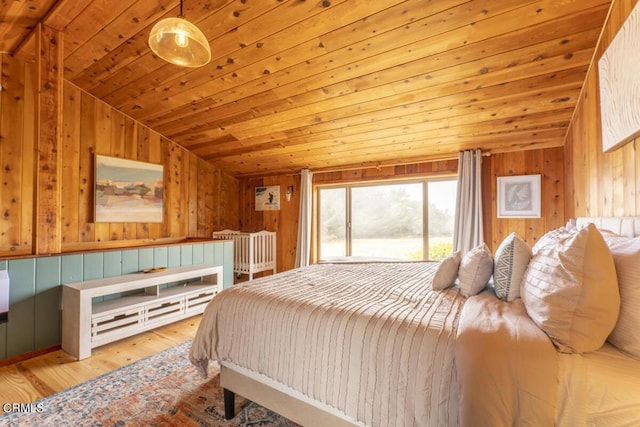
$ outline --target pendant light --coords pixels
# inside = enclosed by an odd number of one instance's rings
[[[158,56],[166,61],[180,66],[189,67],[199,67],[207,64],[211,58],[211,54],[209,42],[203,33],[193,24],[188,21],[183,15],[183,1],[180,0],[180,13],[178,17],[172,17],[163,19],[155,24],[152,29],[149,36],[149,45],[152,51]]]

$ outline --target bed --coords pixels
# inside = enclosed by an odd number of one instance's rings
[[[225,415],[232,418],[234,392],[261,404],[304,426],[346,425],[463,425],[640,425],[640,357],[633,357],[607,342],[592,351],[562,352],[529,314],[521,298],[506,302],[497,298],[492,288],[466,298],[458,287],[435,291],[430,285],[441,264],[429,262],[346,262],[331,264],[317,264],[249,282],[220,293],[206,309],[190,352],[191,361],[206,375],[209,360],[220,364],[221,385],[225,388]],[[607,219],[605,224],[612,232],[640,235],[639,218]],[[589,223],[603,220],[582,218],[576,227]]]
[[[234,243],[234,272],[239,277],[243,274],[248,275],[249,280],[253,280],[253,275],[260,272],[271,270],[274,275],[276,272],[276,232],[263,231],[252,233],[247,233],[228,229],[212,233],[212,239],[232,240]]]

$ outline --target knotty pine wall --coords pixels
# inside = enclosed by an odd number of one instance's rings
[[[545,149],[500,154],[483,157],[483,197],[485,209],[484,224],[485,241],[494,252],[502,240],[513,230],[532,245],[548,230],[559,227],[565,223],[564,204],[564,164],[563,149],[558,147]],[[294,267],[296,250],[299,204],[299,176],[288,175],[259,178],[240,178],[240,230],[252,232],[264,229],[277,232],[278,243],[278,271],[288,270]],[[497,219],[496,198],[496,178],[502,175],[542,174],[542,219]],[[416,164],[370,168],[331,172],[316,172],[313,176],[314,185],[394,179],[405,179],[457,175],[458,160],[444,160]],[[255,186],[280,185],[281,197],[281,211],[255,211]],[[284,201],[284,194],[289,185],[294,185],[294,193],[291,202]]]
[[[531,246],[543,235],[548,231],[566,224],[565,205],[564,176],[564,156],[562,147],[495,154],[483,157],[483,172],[484,240],[494,253],[502,241],[510,232],[515,232]],[[505,176],[528,175],[531,174],[541,174],[541,218],[497,218],[497,177]]]
[[[612,152],[603,153],[602,148],[597,60],[598,61],[636,4],[638,0],[614,0],[597,50],[565,141],[566,192],[565,209],[567,216],[619,216],[623,215],[634,216],[640,215],[640,140],[637,139]],[[637,69],[628,71],[637,73]]]
[[[0,67],[2,91],[0,93],[0,180],[0,256],[11,255],[30,254],[32,249],[32,233],[34,210],[33,198],[35,173],[34,169],[35,161],[34,98],[35,78],[33,66],[28,66],[22,61],[14,59],[7,55],[1,55]]]
[[[276,232],[277,246],[277,271],[284,271],[294,268],[295,264],[300,197],[300,175],[280,175],[271,177],[249,178],[239,178],[239,222],[240,230],[244,232],[255,232],[264,230]],[[255,187],[272,186],[280,185],[280,211],[255,211]],[[286,201],[285,194],[289,186],[293,186],[294,190],[290,202]]]
[[[135,246],[183,237],[209,237],[215,228],[238,228],[237,180],[144,126],[65,81],[63,88],[63,112],[62,163],[60,178],[62,182],[61,218],[62,252],[97,249],[118,246]],[[33,64],[2,54],[1,68],[3,89],[0,95],[0,174],[2,185],[0,189],[0,257],[32,254],[34,239],[34,187],[38,173],[35,169],[34,148],[34,93],[35,81]],[[165,175],[164,223],[150,224],[120,223],[93,223],[93,177],[94,157],[95,153],[106,155],[163,164]]]
[[[505,237],[513,231],[532,245],[547,231],[565,224],[564,203],[564,172],[563,151],[561,147],[552,148],[495,154],[483,157],[483,206],[484,210],[483,223],[484,239],[490,249],[494,252]],[[526,175],[529,174],[542,174],[542,214],[540,219],[511,219],[497,218],[496,194],[497,182],[496,178],[500,176]],[[456,175],[458,170],[458,160],[449,160],[409,165],[318,174],[314,174],[314,184],[327,184],[341,182],[352,182],[391,179],[415,178],[446,175]]]

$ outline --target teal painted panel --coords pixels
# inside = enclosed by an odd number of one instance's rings
[[[60,286],[61,280],[61,256],[53,256],[51,257],[46,257],[36,258],[36,266],[35,279],[36,293],[41,292]]]
[[[139,251],[136,249],[132,250],[128,250],[122,251],[122,275],[127,274],[134,273],[140,271],[139,264],[138,266],[139,260]]]
[[[214,249],[213,264],[216,265],[224,265],[224,255],[225,247],[224,242],[216,242],[218,243],[214,243]]]
[[[181,265],[193,265],[193,251],[192,246],[194,245],[188,244],[186,245],[182,245],[181,248]]]
[[[192,261],[193,265],[202,264],[204,263],[204,245],[202,244],[194,244],[190,246],[192,246],[193,255]]]
[[[12,260],[8,262],[8,269],[10,281],[10,304],[18,303],[35,295],[35,258],[30,259]]]
[[[83,255],[83,280],[86,281],[90,280],[103,278],[104,272],[104,260],[103,253],[89,253]]]
[[[153,248],[154,256],[154,267],[167,267],[168,263],[168,252],[167,247],[156,247],[158,248]]]
[[[233,241],[226,241],[222,242],[223,248],[223,263],[222,263],[224,270],[224,288],[232,287],[234,283],[234,275],[233,271],[234,267],[233,259],[234,261]]]
[[[35,345],[35,349],[39,349],[61,343],[61,288],[60,284],[61,266],[61,257],[56,256],[54,257],[44,257],[36,259],[36,269],[35,284],[36,288],[35,303],[35,329],[34,333]]]
[[[61,339],[61,284],[131,273],[155,266],[173,266],[206,263],[224,266],[223,284],[225,288],[233,285],[233,243],[229,241],[198,244],[178,245],[168,247],[135,249],[123,251],[114,251],[86,254],[65,255],[58,257],[44,257],[22,260],[0,261],[0,270],[8,269],[11,280],[11,303],[8,323],[0,324],[0,360],[60,343]]]
[[[7,323],[2,323],[4,324],[0,324],[0,360],[3,359],[7,358],[7,347],[6,345],[7,341],[6,336],[7,338]]]
[[[206,243],[202,246],[204,246],[204,258],[203,262],[207,264],[215,264],[215,243]]]
[[[103,260],[104,267],[103,268],[103,277],[113,277],[122,275],[122,251],[111,251],[104,253]]]
[[[179,246],[172,246],[168,247],[168,258],[167,267],[177,267],[181,265],[181,247]]]
[[[6,357],[10,357],[26,353],[35,350],[34,345],[35,293],[35,259],[24,259],[22,260],[9,261],[8,268],[10,279],[10,296],[9,319],[7,324],[6,345]]]
[[[83,280],[83,256],[79,254],[75,255],[66,255],[61,257],[61,284],[77,282]]]
[[[153,248],[143,248],[138,250],[139,254],[138,260],[139,264],[139,270],[143,270],[149,268],[154,268],[153,253]]]
[[[35,349],[43,348],[61,343],[61,300],[62,298],[61,285],[53,288],[37,293],[35,297]]]

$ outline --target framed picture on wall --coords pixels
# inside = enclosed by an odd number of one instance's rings
[[[95,203],[94,222],[154,223],[161,223],[163,219],[163,165],[125,159],[100,155],[95,156]]]
[[[269,211],[280,210],[280,185],[272,186],[255,187],[255,207],[256,211]]]
[[[506,176],[497,178],[497,206],[498,218],[540,218],[541,214],[541,175],[536,175]]]
[[[600,94],[600,101],[602,132],[602,143],[604,152],[611,151],[640,136],[640,73],[636,70],[640,59],[640,2],[634,8],[615,37],[598,62],[598,71]]]

